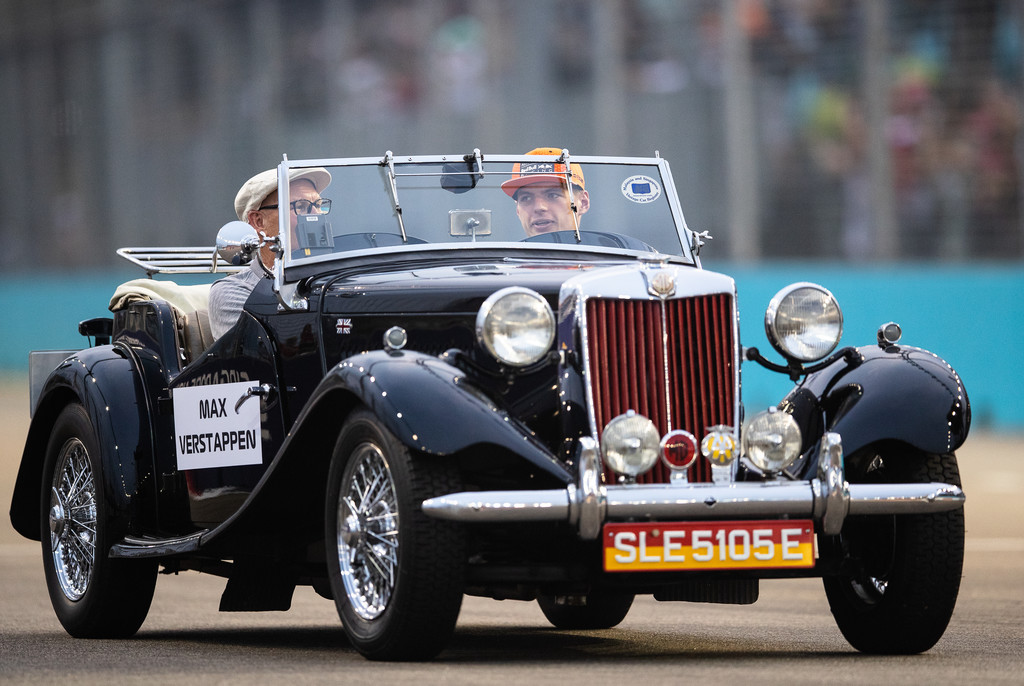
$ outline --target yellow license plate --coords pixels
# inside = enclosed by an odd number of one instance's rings
[[[817,555],[813,524],[810,520],[771,520],[765,521],[664,522],[650,523],[607,523],[603,528],[604,570],[611,572],[788,568],[813,567]]]

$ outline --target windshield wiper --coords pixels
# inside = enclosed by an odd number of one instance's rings
[[[577,244],[582,243],[579,225],[579,218],[578,209],[575,202],[572,185],[572,173],[569,158],[569,153],[567,149],[563,149],[561,155],[557,161],[563,163],[565,171],[567,192],[571,210],[574,221],[574,233]]]
[[[388,170],[389,187],[393,208],[396,214],[403,243],[408,243],[401,206],[399,202],[396,181],[396,177],[392,151],[388,150],[381,164],[387,166]]]

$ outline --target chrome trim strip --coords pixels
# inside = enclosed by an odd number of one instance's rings
[[[291,248],[290,241],[289,211],[279,212],[279,225],[277,241],[273,245],[275,256],[273,271],[274,291],[279,303],[279,309],[285,309],[291,311],[301,310],[308,310],[308,300],[298,294],[297,283],[286,281],[284,269],[285,255],[290,255]],[[289,162],[287,155],[283,155],[282,161],[278,166],[278,205],[287,209],[290,205],[290,187],[288,170],[293,166],[298,166]]]
[[[577,277],[570,279],[563,283],[559,297],[560,311],[567,297],[572,297],[575,311],[576,332],[579,336],[580,346],[578,353],[581,364],[580,373],[583,380],[587,416],[590,435],[596,438],[599,434],[596,420],[596,416],[594,392],[594,385],[591,372],[590,349],[590,328],[586,311],[586,307],[588,296],[587,290],[583,284],[578,284]]]
[[[693,232],[688,226],[685,218],[671,171],[670,166],[666,160],[658,155],[656,157],[662,178],[664,191],[667,197],[674,216],[678,217],[679,223],[676,228],[681,241],[685,243],[684,238],[690,238],[690,243],[684,246],[684,250],[698,268],[702,268],[698,252],[693,249]]]
[[[661,346],[664,363],[662,370],[662,391],[665,403],[666,419],[665,431],[666,435],[675,429],[672,423],[673,405],[672,387],[670,373],[669,328],[667,306],[668,297],[661,297],[659,304],[659,314],[661,322]]]
[[[659,157],[572,155],[572,162],[581,164],[638,165],[656,166],[663,169],[669,168],[667,159]],[[312,158],[289,160],[289,167],[340,166],[380,165],[382,160],[381,155],[370,157],[324,158]],[[392,155],[396,165],[431,163],[441,163],[453,161],[464,162],[464,153],[452,154],[412,155],[396,154]],[[481,154],[481,159],[486,159],[488,163],[510,163],[526,161],[558,162],[559,155],[537,155],[528,157],[522,153],[491,153]]]

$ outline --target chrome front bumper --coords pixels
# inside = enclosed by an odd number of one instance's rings
[[[821,441],[818,476],[808,481],[744,482],[723,485],[706,483],[642,485],[602,485],[597,442],[588,436],[580,440],[579,482],[564,489],[464,492],[438,496],[422,502],[423,512],[436,518],[467,522],[511,522],[566,521],[577,528],[582,539],[596,540],[605,521],[642,520],[664,521],[732,518],[765,519],[789,517],[814,519],[821,534],[838,535],[847,515],[930,513],[962,508],[966,496],[960,487],[944,483],[850,484],[845,479],[840,435],[826,432]]]

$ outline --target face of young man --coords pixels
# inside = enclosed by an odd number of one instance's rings
[[[563,185],[548,186],[540,184],[522,186],[515,194],[516,212],[528,237],[558,231],[577,229],[577,222],[574,218],[567,190]],[[579,216],[583,214],[589,209],[589,193],[574,188],[573,198],[576,203]]]

